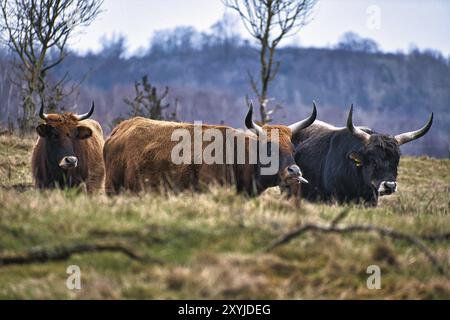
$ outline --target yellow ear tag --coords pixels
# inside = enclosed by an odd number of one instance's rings
[[[357,159],[354,159],[354,160],[356,167],[361,167],[362,165],[361,161]]]

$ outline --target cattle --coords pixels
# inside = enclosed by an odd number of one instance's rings
[[[291,141],[292,134],[297,133],[311,125],[315,120],[317,112],[314,105],[312,116],[291,126],[271,125],[260,126],[253,121],[253,107],[250,107],[245,121],[246,127],[255,133],[250,133],[224,126],[182,123],[159,121],[138,117],[121,122],[114,130],[105,143],[104,152],[104,158],[106,169],[106,180],[105,185],[107,194],[116,194],[124,190],[136,193],[147,190],[178,192],[189,189],[194,190],[203,190],[212,184],[234,186],[237,191],[252,196],[258,195],[269,187],[280,186],[284,188],[304,182],[300,168],[294,163],[294,147]],[[196,129],[204,136],[213,131],[228,139],[221,141],[213,140],[219,143],[219,148],[222,153],[222,162],[206,163],[195,158],[195,141],[186,152],[189,161],[181,163],[174,161],[173,154],[179,143],[173,139],[174,134],[184,132],[191,136],[195,136]],[[257,148],[267,148],[267,150],[278,150],[279,165],[273,174],[266,174],[262,172],[268,163],[262,163],[258,151],[255,163],[249,161],[251,155],[255,150],[253,142],[257,142]],[[211,138],[211,143],[201,146],[201,151],[206,151],[213,143]],[[242,148],[244,155],[244,161],[239,161],[239,154]],[[240,149],[238,140],[245,141]],[[278,139],[273,135],[278,132]]]
[[[44,105],[41,105],[39,114],[43,122],[37,126],[36,130],[39,136],[32,153],[32,171],[36,188],[44,189],[85,187],[87,192],[92,193],[102,192],[104,188],[104,180],[105,172],[102,153],[104,142],[102,129],[99,123],[90,119],[94,111],[95,107],[93,102],[90,112],[82,115],[66,112],[62,114],[44,114]]]
[[[353,104],[348,115],[347,128],[337,128],[324,122],[318,121],[308,128],[302,131],[295,138],[296,148],[295,161],[302,169],[305,177],[310,183],[302,187],[302,196],[311,201],[322,201],[326,202],[335,201],[342,203],[363,203],[367,206],[377,206],[379,196],[394,194],[397,190],[397,172],[400,156],[400,146],[423,136],[429,131],[433,122],[433,113],[425,126],[419,130],[394,136],[378,133],[364,127],[354,127],[353,122]]]

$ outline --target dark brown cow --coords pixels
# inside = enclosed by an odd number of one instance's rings
[[[228,148],[230,140],[219,142],[223,157],[223,163],[195,163],[194,146],[192,142],[190,155],[191,163],[173,163],[173,152],[179,141],[173,141],[172,136],[176,130],[185,130],[191,137],[195,135],[195,124],[168,122],[151,120],[139,117],[124,121],[117,126],[105,143],[104,156],[106,171],[106,193],[113,194],[126,190],[137,192],[150,189],[160,189],[174,191],[181,191],[187,189],[200,189],[211,184],[228,185],[234,185],[238,191],[252,195],[256,195],[270,187],[276,186],[287,187],[304,181],[300,169],[295,163],[293,156],[294,149],[291,141],[292,133],[296,133],[312,124],[316,117],[315,105],[313,114],[308,118],[291,126],[276,126],[268,125],[261,127],[254,123],[252,119],[253,108],[250,109],[246,119],[247,128],[254,130],[257,134],[241,131],[224,126],[202,125],[197,127],[204,136],[213,129],[220,133],[223,137],[230,136],[232,141],[232,147]],[[264,166],[258,155],[255,164],[249,161],[251,152],[255,152],[254,141],[260,141],[270,148],[274,144],[278,145],[279,161],[276,172],[272,174],[262,174]],[[245,157],[245,161],[238,162],[238,139],[243,141]],[[203,142],[202,151],[206,150],[213,142],[212,138],[210,143]],[[274,129],[278,129],[279,137],[275,142],[274,135]],[[231,163],[225,159],[232,159]]]
[[[94,113],[94,102],[90,111],[83,115],[77,115],[73,113],[53,114],[44,114],[44,106],[40,108],[40,117],[45,121],[36,128],[39,137],[32,153],[32,173],[34,177],[36,187],[41,189],[64,188],[77,187],[85,183],[88,193],[99,192],[103,190],[105,172],[102,151],[104,143],[102,128],[99,123],[88,118]]]

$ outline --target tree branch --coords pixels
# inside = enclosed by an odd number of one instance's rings
[[[379,235],[389,237],[395,240],[404,240],[415,246],[425,255],[440,274],[450,277],[445,267],[440,263],[438,259],[424,243],[422,240],[435,241],[448,241],[450,234],[416,236],[397,231],[397,230],[370,225],[351,225],[344,227],[338,227],[337,224],[345,218],[349,211],[344,210],[337,216],[329,226],[322,226],[315,224],[306,224],[295,229],[283,235],[277,240],[272,243],[265,251],[267,252],[271,251],[280,246],[288,243],[294,239],[308,232],[334,233],[338,234],[359,233],[375,233]]]
[[[131,259],[143,262],[152,262],[160,264],[162,263],[161,261],[141,256],[126,245],[125,244],[118,242],[113,243],[100,242],[96,243],[82,244],[77,244],[64,246],[60,246],[52,248],[37,248],[30,250],[25,253],[18,254],[0,255],[0,266],[13,265],[20,265],[36,263],[45,263],[51,261],[61,261],[69,259],[72,255],[96,252],[117,252],[122,253]]]

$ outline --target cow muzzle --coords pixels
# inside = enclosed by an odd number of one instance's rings
[[[287,184],[298,183],[296,184],[307,183],[309,182],[304,178],[300,169],[297,165],[292,165],[288,167],[287,167],[285,171],[285,177],[284,179]]]
[[[378,189],[378,192],[380,196],[386,195],[390,195],[396,192],[397,190],[397,183],[394,181],[382,181]]]
[[[69,157],[65,157],[60,161],[59,166],[62,169],[66,170],[76,168],[78,164],[78,160],[77,157],[71,156],[67,156]]]

